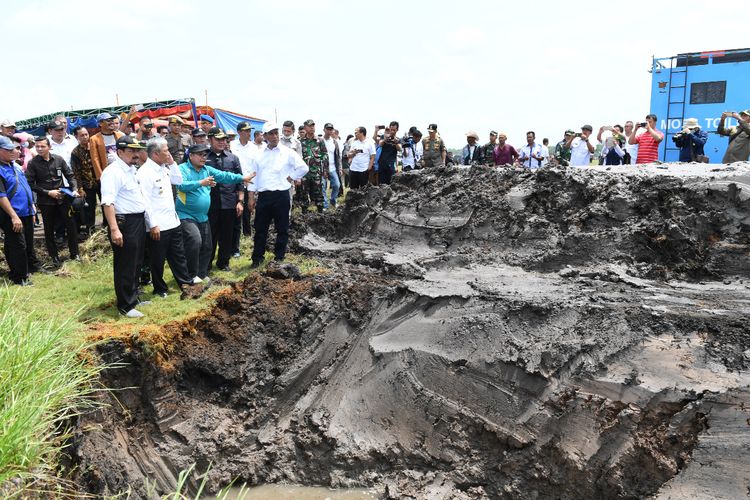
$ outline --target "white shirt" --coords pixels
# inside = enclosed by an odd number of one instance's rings
[[[635,165],[636,160],[637,158],[639,144],[632,144],[634,145],[629,144],[629,137],[628,137],[624,146],[626,152],[630,153],[630,164]],[[641,133],[636,134],[636,137],[641,135],[642,131]],[[644,129],[638,129],[641,131]]]
[[[249,163],[251,158],[256,155],[259,151],[256,144],[252,141],[249,141],[243,146],[238,138],[230,143],[230,151],[239,158],[243,174],[246,175],[249,171]]]
[[[535,143],[530,146],[528,144],[522,147],[519,151],[519,160],[521,160],[523,166],[527,168],[534,169],[539,168],[540,164],[539,160],[532,158],[532,154],[536,156],[541,156],[541,146]]]
[[[541,149],[541,155],[544,159],[542,163],[542,167],[548,165],[549,161],[549,157],[550,155],[548,146],[546,146],[542,144]]]
[[[147,229],[158,226],[162,232],[176,228],[181,224],[175,208],[171,185],[178,185],[182,184],[183,177],[176,162],[169,166],[161,166],[149,158],[137,171],[136,178],[140,184],[141,190],[150,208],[149,218],[147,220]]]
[[[257,173],[255,177],[248,186],[248,191],[254,192],[273,191],[288,191],[291,186],[288,177],[295,181],[300,179],[307,174],[309,168],[300,155],[288,147],[279,144],[274,149],[266,148],[251,158],[249,165],[249,173]]]
[[[71,136],[66,134],[61,143],[58,143],[53,140],[51,135],[48,136],[51,152],[63,158],[68,166],[70,166],[72,152],[78,145],[78,141]]]
[[[329,163],[329,172],[336,172],[335,156],[336,142],[332,136],[327,139],[324,138],[324,142],[327,150]]]
[[[365,138],[365,140],[361,141],[354,139],[351,144],[351,150],[361,150],[362,152],[355,154],[350,163],[350,171],[359,172],[364,172],[368,170],[371,156],[376,154],[375,144],[371,138]]]
[[[106,153],[108,165],[114,163],[118,158],[116,151],[116,137],[114,133],[109,135],[102,135]]]
[[[590,164],[591,154],[588,148],[588,143],[577,136],[571,143],[571,155],[570,166],[589,166]]]
[[[101,205],[114,205],[116,214],[135,214],[147,212],[149,208],[136,177],[136,168],[128,165],[119,158],[109,166],[103,170],[101,178]]]

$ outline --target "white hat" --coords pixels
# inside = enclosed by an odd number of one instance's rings
[[[272,122],[267,122],[263,124],[262,131],[263,133],[267,133],[273,130],[277,130],[280,128],[279,127],[276,123]]]
[[[0,126],[5,127],[16,127],[16,123],[8,119],[4,119],[0,122]]]
[[[698,119],[694,118],[688,118],[686,119],[685,119],[683,127],[692,129],[693,128],[699,127]]]
[[[472,137],[476,139],[477,140],[479,140],[479,137],[476,131],[470,131],[466,133],[466,137]]]

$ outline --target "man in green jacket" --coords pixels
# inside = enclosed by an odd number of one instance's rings
[[[184,242],[187,263],[190,276],[196,276],[202,280],[207,277],[209,264],[212,252],[212,240],[208,218],[208,213],[211,201],[211,188],[218,183],[232,184],[249,183],[256,174],[243,175],[223,171],[205,165],[210,148],[203,144],[197,144],[190,147],[188,151],[188,160],[179,166],[184,180],[177,188],[177,197],[175,201],[175,209],[180,219]]]
[[[745,110],[738,113],[734,112],[723,112],[716,132],[720,135],[729,137],[729,143],[725,154],[721,163],[731,163],[741,161],[747,161],[750,154],[750,110]],[[727,117],[732,117],[736,119],[739,124],[735,127],[725,128],[725,121]]]

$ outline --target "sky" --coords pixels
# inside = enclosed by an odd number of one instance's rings
[[[448,147],[462,147],[467,131],[476,131],[484,144],[490,130],[506,132],[510,144],[522,146],[528,129],[556,144],[567,128],[579,129],[585,122],[597,127],[641,119],[649,112],[651,56],[668,57],[679,53],[749,47],[747,22],[750,6],[745,0],[661,2],[636,0],[628,2],[500,2],[463,0],[459,2],[382,1],[371,4],[330,0],[234,1],[130,0],[126,3],[80,0],[30,1],[5,5],[0,25],[6,41],[6,55],[16,61],[0,84],[0,118],[20,120],[58,111],[103,107],[124,104],[194,97],[199,105],[207,104],[268,120],[315,120],[321,133],[323,123],[332,122],[344,137],[360,124],[372,132],[373,126],[399,120],[402,134],[413,124],[425,133],[428,124],[435,122]]]

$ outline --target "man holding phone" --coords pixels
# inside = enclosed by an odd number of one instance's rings
[[[633,145],[638,144],[638,150],[636,164],[642,164],[656,162],[658,161],[658,150],[660,142],[664,139],[664,134],[656,129],[657,116],[653,114],[646,115],[646,121],[635,124],[635,129],[629,139],[628,144]],[[639,135],[637,131],[641,128],[645,128],[645,132]]]
[[[348,154],[350,165],[350,189],[357,189],[364,187],[368,184],[369,171],[372,171],[376,154],[374,142],[366,137],[366,128],[359,126],[354,131],[355,137],[351,144]]]

